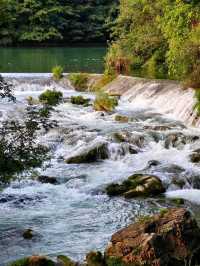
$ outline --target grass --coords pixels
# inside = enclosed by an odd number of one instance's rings
[[[98,91],[100,92],[97,92],[95,102],[94,100],[94,105],[93,105],[95,110],[98,111],[112,112],[118,104],[118,100],[114,97],[109,96],[108,94],[102,91]]]
[[[89,77],[87,73],[74,73],[69,75],[69,79],[71,83],[72,86],[78,91],[83,91],[87,90],[88,86],[88,81]]]
[[[62,66],[56,65],[58,66],[56,66],[52,68],[52,72],[54,80],[60,80],[63,76],[63,71],[64,71]]]

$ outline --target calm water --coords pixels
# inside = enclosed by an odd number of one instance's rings
[[[9,73],[15,72],[16,73],[24,72],[35,73],[42,73],[51,72],[52,67],[56,65],[63,65],[65,72],[82,72],[103,73],[103,66],[104,58],[106,51],[106,47],[59,47],[57,48],[0,48],[0,72]]]

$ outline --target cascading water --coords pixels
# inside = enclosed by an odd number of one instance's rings
[[[169,206],[170,202],[158,199],[141,199],[127,200],[123,198],[110,198],[104,193],[105,185],[123,180],[133,173],[145,173],[159,176],[167,189],[166,197],[180,197],[199,205],[200,189],[200,165],[190,162],[190,154],[200,147],[200,131],[196,128],[187,128],[180,122],[159,113],[164,108],[169,114],[170,108],[170,97],[174,107],[176,103],[174,98],[181,95],[173,88],[173,93],[166,90],[162,100],[162,93],[151,84],[149,91],[140,84],[135,84],[134,89],[126,91],[119,102],[116,113],[128,116],[131,122],[121,123],[115,121],[115,114],[106,114],[99,112],[94,112],[92,106],[82,107],[70,104],[69,96],[81,94],[71,89],[55,83],[48,77],[37,76],[15,77],[8,78],[13,81],[17,104],[0,103],[0,110],[4,115],[0,118],[3,119],[10,114],[23,112],[23,106],[28,96],[36,97],[43,91],[49,88],[55,88],[64,92],[65,102],[59,105],[53,113],[53,118],[58,121],[59,127],[39,136],[39,141],[50,147],[52,154],[51,160],[45,163],[46,168],[37,169],[38,174],[54,177],[59,181],[57,185],[43,184],[34,179],[34,175],[29,175],[13,182],[0,190],[0,265],[5,265],[9,262],[22,257],[38,253],[53,257],[59,254],[65,254],[77,260],[83,260],[85,254],[91,250],[103,250],[113,232],[128,224],[138,216],[156,211],[163,206]],[[106,143],[108,151],[108,158],[85,164],[67,164],[66,159],[92,147],[98,143]],[[32,228],[36,234],[32,240],[24,240],[21,233],[28,228]],[[88,93],[80,93],[84,96],[93,100],[95,95]],[[177,113],[182,109],[178,105]],[[183,98],[180,105],[184,107]],[[186,119],[185,113],[181,118]]]

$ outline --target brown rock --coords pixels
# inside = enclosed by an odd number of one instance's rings
[[[172,209],[148,218],[131,225],[126,228],[119,231],[112,236],[111,242],[107,248],[105,253],[107,264],[111,261],[114,263],[115,261],[120,262],[124,265],[134,265],[141,266],[139,265],[164,266],[175,266],[190,265],[192,266],[199,265],[200,261],[200,257],[199,253],[200,247],[200,230],[198,227],[196,222],[191,215],[190,212],[182,208]]]

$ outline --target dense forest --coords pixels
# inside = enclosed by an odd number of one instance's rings
[[[169,77],[174,79],[185,80],[185,85],[200,88],[200,1],[196,0],[157,0],[153,1],[149,0],[121,0],[120,5],[120,14],[115,25],[112,29],[112,37],[116,40],[111,44],[107,58],[107,72],[117,71],[117,73],[128,73],[132,72],[134,74],[139,73],[152,78],[158,78]]]
[[[107,40],[112,23],[117,14],[118,1],[114,0],[44,0],[25,0],[21,1],[17,0],[0,0],[0,45],[13,45],[51,43],[62,44],[62,43],[103,42]]]

